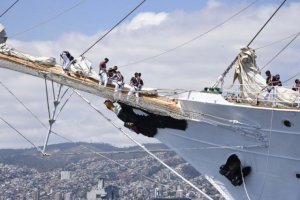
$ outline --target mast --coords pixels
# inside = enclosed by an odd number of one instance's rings
[[[214,88],[219,87],[217,86],[221,83],[222,87],[223,85],[224,79],[227,74],[235,63],[237,61],[238,57],[237,55],[235,58],[226,69],[218,78],[217,81],[211,86]],[[279,10],[284,4],[287,1],[285,0],[280,4],[280,5],[274,12],[270,17],[264,24],[260,29],[250,41],[247,45],[246,47],[249,47],[252,43],[257,37],[266,26],[271,20]]]

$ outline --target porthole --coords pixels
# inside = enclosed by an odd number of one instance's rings
[[[287,127],[291,127],[292,125],[292,123],[288,120],[283,120],[282,123]]]

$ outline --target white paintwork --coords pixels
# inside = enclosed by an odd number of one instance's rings
[[[234,199],[247,199],[243,185],[239,186],[234,186],[223,176],[219,172],[219,167],[224,164],[229,156],[234,153],[238,155],[241,160],[243,166],[251,166],[252,170],[251,174],[245,178],[245,185],[251,199],[261,199],[265,200],[282,199],[300,200],[300,192],[299,188],[300,180],[296,178],[296,173],[300,173],[300,147],[299,143],[300,139],[300,110],[287,110],[268,108],[261,108],[229,103],[230,102],[220,103],[225,101],[221,95],[195,92],[193,95],[182,95],[179,97],[182,109],[187,113],[200,113],[197,118],[188,121],[188,129],[183,131],[168,129],[160,129],[158,134],[155,137],[173,149],[195,167],[199,172],[213,177],[221,189],[224,185]],[[283,120],[288,120],[292,122],[292,127],[287,127],[283,124]]]

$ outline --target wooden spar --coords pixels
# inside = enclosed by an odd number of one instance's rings
[[[2,53],[0,53],[0,67],[30,75],[49,80],[51,80],[59,84],[65,85],[74,89],[90,93],[106,99],[114,100],[114,89],[111,84],[106,87],[99,85],[99,81],[94,79],[90,78],[83,77],[75,74],[67,75],[62,73],[62,67],[57,65],[53,66],[41,64]],[[169,116],[180,119],[184,119],[181,113],[180,108],[177,102],[163,97],[159,97],[152,92],[144,91],[141,92],[140,98],[137,104],[134,97],[132,97],[127,100],[127,91],[123,91],[120,99],[118,100],[128,105],[133,107],[142,109],[152,113],[160,115]]]

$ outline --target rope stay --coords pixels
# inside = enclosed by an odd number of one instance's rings
[[[144,0],[140,3],[132,10],[124,17],[116,24],[108,31],[101,37],[88,48],[80,55],[81,57],[86,53],[92,48],[99,42],[107,35],[113,30],[120,24],[129,16],[144,3],[147,0]]]
[[[100,153],[93,150],[92,149],[82,145],[79,145],[81,148],[86,149],[97,155],[98,155],[116,164],[127,169],[132,170],[132,169],[127,166],[116,161],[102,154],[100,154]],[[134,171],[134,173],[143,177],[146,179],[147,179],[155,183],[159,183],[158,184],[166,186],[166,184],[159,182],[151,178],[140,173],[136,171]]]
[[[61,107],[55,118],[56,121],[57,119],[65,106],[70,99],[74,93],[74,91],[72,91],[69,96],[65,101]]]
[[[47,104],[48,116],[49,121],[50,119],[50,111],[49,102],[48,89],[46,77],[46,76],[45,74],[44,79],[45,83],[44,81],[45,85],[46,97]]]
[[[265,147],[261,145],[249,145],[247,146],[237,145],[235,146],[213,146],[209,147],[193,148],[178,148],[176,149],[185,150],[207,150],[224,149],[247,149],[254,148]],[[125,150],[121,151],[100,151],[102,152],[96,151],[98,153],[104,154],[108,154],[127,153],[137,153],[144,152],[144,150]],[[175,152],[175,150],[171,149],[150,149],[152,150],[147,149],[151,152],[159,153],[162,152]],[[89,154],[86,152],[82,152],[84,153],[55,153],[51,155],[74,155],[85,154]],[[70,141],[70,140],[64,138],[65,140]],[[58,137],[61,137],[59,134]],[[94,153],[96,152],[92,152],[90,153]]]
[[[267,171],[268,173],[268,169],[270,164],[270,148],[272,136],[273,128],[274,111],[274,108],[273,108],[271,113],[270,120],[269,138],[268,141],[267,158],[266,165],[266,173]],[[261,199],[261,197],[263,194],[263,193],[265,186],[266,181],[267,173],[266,174],[265,172],[264,177],[261,193],[259,199]]]
[[[213,88],[218,87],[218,86],[221,82],[222,87],[223,85],[224,79],[227,74],[235,63],[237,61],[238,57],[237,55],[235,58],[226,69],[221,75],[222,76],[219,76],[217,80],[212,86]],[[256,38],[261,32],[274,16],[283,5],[286,1],[287,0],[284,0],[280,5],[269,18],[266,22],[256,34],[247,45],[248,48]]]
[[[51,115],[50,108],[49,99],[47,81],[47,77],[46,75],[44,76],[45,80],[45,86],[47,102],[48,115],[49,119],[49,125],[48,130],[43,147],[42,154],[42,156],[48,156],[50,155],[46,154],[46,147],[47,147],[50,135],[53,131],[52,132],[52,128],[58,117],[61,112],[73,94],[73,91],[68,97],[63,104],[57,114],[56,113],[58,109],[58,107],[63,98],[67,92],[69,88],[66,89],[65,92],[64,91],[61,97],[61,91],[63,86],[61,83],[59,86],[58,92],[56,96],[55,92],[55,88],[53,82],[53,80],[51,81],[54,105],[54,107]]]
[[[275,61],[275,57],[276,58],[290,45],[300,34],[300,31],[299,33],[295,35],[292,39],[292,40],[289,41],[277,54],[274,54],[276,55],[262,67],[260,71],[270,64],[274,59]]]
[[[213,200],[211,197],[201,190],[188,180],[168,165],[154,154],[149,151],[146,147],[134,139],[120,127],[116,124],[109,118],[107,117],[97,108],[89,101],[84,97],[76,90],[74,90],[77,95],[81,98],[91,107],[99,114],[117,129],[133,142],[139,146],[152,157],[159,162],[164,166],[167,168],[182,180],[185,182],[197,191],[206,197],[207,199],[212,200]]]
[[[12,125],[8,122],[1,116],[0,115],[0,119],[5,123],[16,132],[22,137],[36,149],[38,150],[36,151],[42,152],[42,150],[37,146],[29,139],[23,134],[19,131]]]
[[[69,8],[68,8],[57,14],[49,18],[34,25],[22,31],[16,33],[9,37],[11,38],[15,38],[17,36],[21,35],[34,29],[39,27],[40,26],[44,25],[57,18],[61,16],[75,8],[86,1],[87,0],[82,0],[80,1],[74,5]]]
[[[286,40],[300,33],[300,32],[299,32],[292,34],[286,37],[279,40],[275,41],[263,46],[255,48],[254,50],[256,51],[262,49],[276,44]]]
[[[281,83],[285,83],[296,77],[300,74],[300,72],[296,74],[284,81]]]
[[[248,48],[251,44],[261,32],[269,22],[275,15],[283,5],[286,1],[287,0],[284,0],[280,5],[270,17],[261,28],[252,39],[247,45]]]
[[[257,2],[259,0],[256,0],[252,2],[245,7],[240,10],[236,13],[225,20],[219,24],[216,25],[204,32],[199,35],[198,35],[187,41],[172,48],[155,55],[147,57],[143,59],[126,64],[120,66],[120,68],[124,67],[141,63],[148,60],[151,60],[158,57],[171,52],[189,44],[190,43],[206,35],[216,29],[220,27],[240,14],[249,8]]]
[[[9,88],[5,85],[4,84],[1,80],[0,83],[14,98],[28,111],[38,122],[39,120],[39,122],[42,126],[46,128],[46,125],[36,116],[38,115],[36,115],[22,102]]]
[[[16,0],[13,4],[4,11],[0,16],[0,18],[6,14],[15,4],[19,2],[19,0]]]
[[[64,139],[69,142],[79,146],[80,148],[85,149],[86,149],[92,153],[100,156],[118,165],[127,169],[132,170],[132,169],[127,166],[116,161],[112,159],[107,156],[104,155],[105,152],[103,152],[101,153],[96,151],[91,148],[78,143],[57,133],[53,132],[51,133],[53,133],[59,137],[63,138]],[[161,185],[166,185],[153,179],[136,171],[133,171],[134,173],[143,177],[155,183],[157,183]]]
[[[242,177],[243,187],[246,195],[248,199],[248,200],[252,200],[251,199],[249,195],[248,192],[244,178],[244,175],[242,170],[242,166],[240,164],[240,171],[242,176],[240,177]]]

